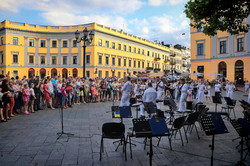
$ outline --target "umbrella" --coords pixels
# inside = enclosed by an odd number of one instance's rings
[[[212,73],[208,75],[222,76],[222,74],[216,73]]]
[[[203,73],[197,73],[199,72],[192,74],[192,76],[203,76],[205,74]]]
[[[191,74],[187,72],[184,72],[180,75],[183,76],[189,76]]]
[[[158,73],[150,73],[149,77],[157,77],[157,76],[161,77],[166,73],[160,72]]]

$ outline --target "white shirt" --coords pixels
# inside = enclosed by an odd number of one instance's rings
[[[152,102],[156,103],[157,93],[155,89],[151,87],[147,89],[146,89],[143,95],[143,102]]]
[[[235,86],[233,85],[226,85],[226,90],[230,92],[233,92],[235,88]]]
[[[49,88],[49,92],[52,93],[54,92],[53,85],[51,81],[50,80],[47,84]]]
[[[127,81],[122,88],[122,91],[125,93],[129,93],[130,94],[132,90],[133,85],[132,84],[130,81]]]
[[[215,84],[215,92],[220,92],[221,84]]]
[[[187,93],[189,86],[186,84],[184,84],[181,88],[181,93]]]
[[[161,87],[164,87],[164,85],[163,82],[161,81],[156,84],[156,89],[157,91],[163,91],[163,88],[161,88]],[[157,87],[157,86],[159,86]],[[160,86],[161,86],[161,87]]]
[[[205,87],[205,85],[203,84],[199,84],[198,87],[198,91],[204,91]]]

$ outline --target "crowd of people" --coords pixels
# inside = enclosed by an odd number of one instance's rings
[[[7,75],[0,75],[0,114],[1,122],[6,122],[17,115],[20,114],[28,115],[39,110],[54,109],[60,107],[66,109],[73,106],[75,104],[80,104],[101,102],[110,101],[116,102],[120,101],[120,106],[129,106],[131,97],[141,99],[145,102],[155,102],[158,109],[161,109],[161,103],[156,103],[155,99],[162,99],[167,96],[170,97],[179,103],[179,111],[185,111],[185,102],[188,101],[197,100],[198,102],[211,101],[211,84],[207,81],[202,80],[196,81],[189,81],[187,82],[183,79],[175,81],[164,80],[159,77],[144,80],[132,79],[128,77],[125,79],[119,79],[115,77],[103,78],[87,79],[78,77],[74,78],[70,77],[66,79],[59,76],[41,78],[32,76],[28,78],[25,77],[21,78],[17,77],[11,78]],[[215,96],[220,96],[224,88],[228,97],[233,98],[234,92],[236,88],[232,82],[222,83],[218,81],[214,86],[215,90]],[[249,94],[248,101],[250,103],[250,97],[249,82],[246,80],[245,87],[245,92]],[[141,116],[145,116],[144,109],[141,105]]]

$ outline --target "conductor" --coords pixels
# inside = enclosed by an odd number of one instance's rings
[[[131,78],[129,77],[127,77],[127,81],[126,82],[122,88],[122,92],[123,91],[120,103],[121,108],[123,106],[129,106],[130,104],[129,99],[130,101],[130,95],[132,91],[132,86],[133,86],[131,82]]]

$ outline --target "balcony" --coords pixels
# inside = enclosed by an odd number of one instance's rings
[[[164,60],[164,63],[167,63],[171,60]]]
[[[159,68],[156,68],[155,67],[154,72],[158,72],[162,69]]]
[[[175,54],[170,54],[171,57],[175,57],[177,55]]]
[[[182,67],[187,67],[187,65],[186,64],[182,64]]]
[[[146,67],[146,70],[153,70],[153,67]]]
[[[187,60],[187,57],[182,57],[182,60]]]
[[[155,57],[154,61],[158,61],[162,59],[158,58],[160,57],[156,58]]]
[[[170,70],[165,70],[163,71],[165,74],[169,74],[170,72]]]

